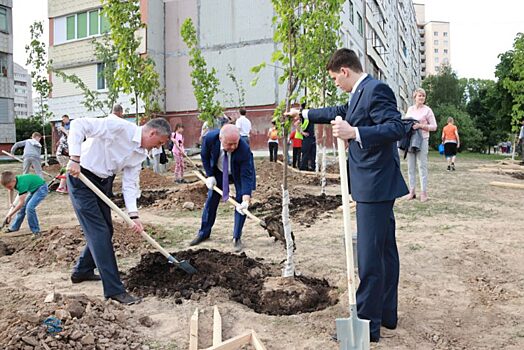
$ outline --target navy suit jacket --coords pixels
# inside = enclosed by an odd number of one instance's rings
[[[252,191],[256,189],[256,177],[253,156],[249,147],[246,141],[240,139],[237,149],[231,153],[231,172],[237,191],[237,195],[251,195]],[[203,138],[201,153],[201,157],[206,176],[217,176],[220,171],[217,166],[221,149],[221,144],[219,138],[219,130],[210,130]]]
[[[350,185],[352,198],[358,202],[379,202],[392,200],[408,193],[407,187],[400,170],[400,162],[396,142],[401,139],[405,132],[394,94],[387,84],[372,78],[368,75],[358,86],[348,105],[309,110],[308,119],[314,123],[327,123],[341,115],[352,127],[358,127],[361,141],[361,145],[353,139],[349,141],[349,163]]]

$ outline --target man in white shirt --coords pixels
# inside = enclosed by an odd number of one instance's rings
[[[247,113],[246,109],[242,108],[239,110],[240,116],[236,121],[235,124],[236,126],[239,130],[241,139],[242,139],[246,141],[248,145],[250,144],[249,139],[250,134],[252,126],[251,122],[247,119],[246,114]]]
[[[103,192],[107,195],[110,190],[110,177],[122,170],[122,189],[125,205],[129,215],[135,224],[132,229],[136,234],[144,230],[137,211],[137,182],[141,169],[141,164],[147,155],[147,151],[155,147],[159,147],[167,141],[171,133],[171,127],[165,119],[157,118],[140,127],[121,118],[107,117],[105,118],[79,118],[72,121],[69,133],[69,146],[70,160],[68,164],[68,186],[72,204],[81,226],[87,243],[74,267],[71,279],[73,283],[97,280],[102,280],[105,297],[126,304],[133,304],[141,300],[127,293],[120,279],[112,242],[113,229],[110,208],[91,190],[77,178],[81,172]],[[94,274],[94,267],[98,268],[100,276]],[[90,140],[84,142],[85,137]]]

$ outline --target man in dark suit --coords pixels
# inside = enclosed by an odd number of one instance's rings
[[[394,94],[387,85],[363,73],[362,66],[354,51],[346,49],[340,49],[333,54],[327,67],[329,74],[339,88],[346,92],[352,92],[350,103],[342,106],[307,110],[292,109],[287,114],[298,119],[299,115],[313,123],[331,123],[333,127],[333,135],[349,141],[349,158],[350,190],[353,198],[357,203],[356,211],[357,221],[357,248],[360,283],[357,292],[357,305],[359,317],[370,320],[370,340],[376,342],[380,339],[380,325],[390,329],[397,328],[397,309],[399,270],[399,260],[395,237],[395,220],[393,210],[395,199],[409,193],[400,171],[400,163],[396,143],[405,133]],[[336,116],[343,116],[343,120],[335,121]]]
[[[209,190],[202,216],[201,227],[197,235],[190,244],[192,246],[197,245],[209,238],[216,218],[216,212],[221,198],[226,202],[229,191],[229,184],[233,182],[235,186],[236,196],[236,201],[240,203],[235,210],[233,237],[234,249],[237,253],[242,250],[241,235],[246,216],[243,210],[248,208],[252,192],[256,188],[254,161],[248,143],[240,139],[239,130],[233,124],[226,124],[219,130],[209,131],[203,138],[201,154],[202,163],[207,177],[206,184]],[[224,194],[222,197],[212,189],[214,185],[223,190]]]

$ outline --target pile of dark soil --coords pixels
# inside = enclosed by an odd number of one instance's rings
[[[52,175],[56,175],[60,173],[61,168],[62,168],[60,164],[56,163],[48,166],[44,166],[43,169],[43,170],[51,174]]]
[[[0,343],[3,349],[97,349],[101,350],[110,349],[141,349],[144,342],[148,342],[136,330],[140,320],[135,319],[128,308],[113,302],[105,302],[82,295],[63,296],[56,293],[44,302],[45,295],[35,295],[26,290],[12,289],[2,289],[3,301],[0,310]],[[54,317],[56,324],[62,329],[57,328],[53,329],[42,323],[49,317]]]
[[[515,178],[520,180],[524,180],[524,172],[514,172],[516,173],[512,173],[511,176]]]
[[[15,250],[16,249],[8,245],[2,241],[0,241],[0,257],[13,254]]]
[[[199,271],[191,276],[169,263],[160,253],[150,253],[143,255],[139,264],[130,270],[125,279],[125,283],[128,289],[142,296],[153,295],[160,297],[174,297],[176,303],[182,303],[182,298],[186,299],[197,300],[213,287],[220,287],[228,290],[230,299],[243,304],[259,313],[274,315],[289,315],[322,310],[338,301],[335,295],[335,290],[324,280],[299,276],[291,280],[278,277],[279,273],[268,265],[262,263],[260,259],[256,260],[249,258],[243,253],[239,255],[220,252],[216,250],[194,250],[176,252],[176,258],[183,260],[187,260]]]
[[[146,168],[141,171],[140,176],[140,189],[144,189],[172,188],[174,184],[173,180],[165,176],[156,173],[152,170]]]
[[[137,199],[137,205],[140,207],[145,207],[153,205],[157,201],[166,198],[170,193],[170,191],[163,189],[151,189],[149,190],[142,190],[140,198]],[[122,208],[126,207],[122,193],[116,193],[112,200],[118,207]]]
[[[316,195],[307,194],[297,197],[291,197],[289,208],[290,218],[296,223],[309,227],[316,222],[319,216],[328,211],[336,209],[342,205],[342,200],[341,195],[334,196],[328,195]],[[250,207],[250,211],[257,216],[264,218],[267,224],[277,225],[281,227],[283,232],[283,226],[281,217],[282,207],[282,200],[280,194],[276,194],[267,198],[264,202],[258,201]]]
[[[85,242],[80,225],[70,228],[53,227],[49,231],[44,233],[40,239],[32,241],[29,236],[15,238],[12,239],[13,245],[18,244],[13,248],[17,251],[22,251],[20,258],[25,262],[33,266],[41,267],[57,265],[64,266],[69,266],[75,262],[84,246]],[[113,221],[114,230],[113,241],[116,256],[129,256],[140,252],[148,248],[148,244],[140,235],[133,233],[123,222]],[[161,233],[159,229],[146,224],[145,228],[150,234]]]

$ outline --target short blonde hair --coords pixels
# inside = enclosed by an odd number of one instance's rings
[[[418,93],[420,93],[424,95],[425,96],[427,96],[426,91],[422,88],[418,87],[420,88],[416,88],[413,93],[413,98],[415,98]]]
[[[450,117],[448,117],[447,120],[448,123],[454,123],[454,118]]]
[[[14,173],[10,171],[3,171],[0,177],[0,181],[1,185],[5,186],[10,183],[16,179],[16,177]]]

